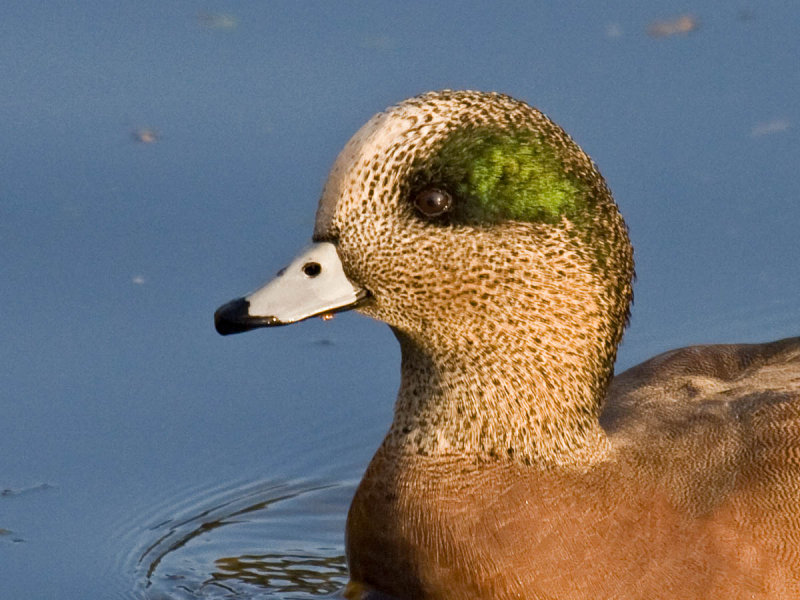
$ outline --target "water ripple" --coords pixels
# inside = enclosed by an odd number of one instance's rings
[[[335,482],[315,480],[268,481],[228,484],[204,491],[193,489],[165,502],[164,515],[139,532],[132,551],[121,558],[123,571],[136,573],[136,588],[134,597],[149,600],[227,598],[306,598],[335,593],[346,583],[347,575],[343,549],[344,518],[356,482]]]

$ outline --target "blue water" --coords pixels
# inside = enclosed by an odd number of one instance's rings
[[[344,518],[352,491],[389,421],[398,377],[399,351],[387,328],[354,314],[223,339],[212,330],[213,309],[269,279],[309,238],[318,196],[328,168],[343,143],[373,113],[410,95],[442,87],[500,90],[533,103],[565,127],[598,163],[628,220],[636,250],[638,278],[633,319],[619,356],[622,369],[670,347],[702,342],[767,340],[800,333],[799,199],[797,177],[800,137],[800,12],[792,0],[726,5],[708,0],[691,3],[506,3],[238,2],[36,3],[8,0],[0,20],[0,394],[0,599],[293,597],[334,592],[346,580],[342,555]],[[647,26],[690,14],[699,26],[689,34],[652,37]]]

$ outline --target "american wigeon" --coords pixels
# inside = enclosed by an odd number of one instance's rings
[[[370,119],[348,143],[336,160],[321,197],[312,244],[272,282],[247,297],[225,304],[214,316],[220,334],[286,323],[351,308],[391,325],[402,348],[401,383],[391,428],[368,468],[349,510],[346,546],[351,578],[346,594],[351,598],[508,599],[800,598],[800,338],[759,345],[691,347],[663,354],[613,378],[613,366],[632,298],[633,255],[626,228],[604,180],[589,157],[557,125],[526,104],[501,94],[443,90],[409,99]]]

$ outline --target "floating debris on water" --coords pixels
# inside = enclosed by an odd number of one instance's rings
[[[21,543],[25,541],[25,540],[17,535],[13,531],[0,527],[0,539],[4,539],[11,542],[16,543]]]
[[[200,13],[197,18],[201,26],[208,29],[225,30],[234,30],[238,25],[238,20],[234,15],[228,14],[222,14]]]
[[[750,9],[741,9],[737,14],[737,19],[740,21],[750,21],[755,20],[756,16],[755,12]]]
[[[0,497],[12,497],[31,492],[33,492],[54,489],[55,486],[47,483],[43,483],[41,484],[35,485],[24,488],[15,489],[7,488],[0,490]]]
[[[656,38],[667,37],[677,35],[686,35],[696,30],[699,26],[699,22],[697,18],[690,14],[686,14],[671,20],[655,21],[648,26],[647,31],[650,36]]]
[[[623,32],[621,26],[617,23],[611,23],[606,26],[605,34],[606,32],[606,37],[611,38],[618,38],[622,36]]]
[[[148,127],[135,129],[131,134],[133,139],[138,143],[147,144],[151,144],[155,143],[161,139],[161,137],[158,131]]]
[[[751,130],[751,137],[758,137],[786,131],[791,127],[790,121],[786,119],[775,119],[773,120],[755,125]]]
[[[144,276],[140,275],[135,275],[132,279],[132,283],[136,284],[137,285],[142,285],[146,283],[146,280]]]

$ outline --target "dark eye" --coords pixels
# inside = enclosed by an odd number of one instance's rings
[[[453,204],[451,195],[443,190],[436,188],[428,188],[416,195],[414,199],[414,205],[422,214],[428,217],[435,217],[443,214],[451,210]]]

